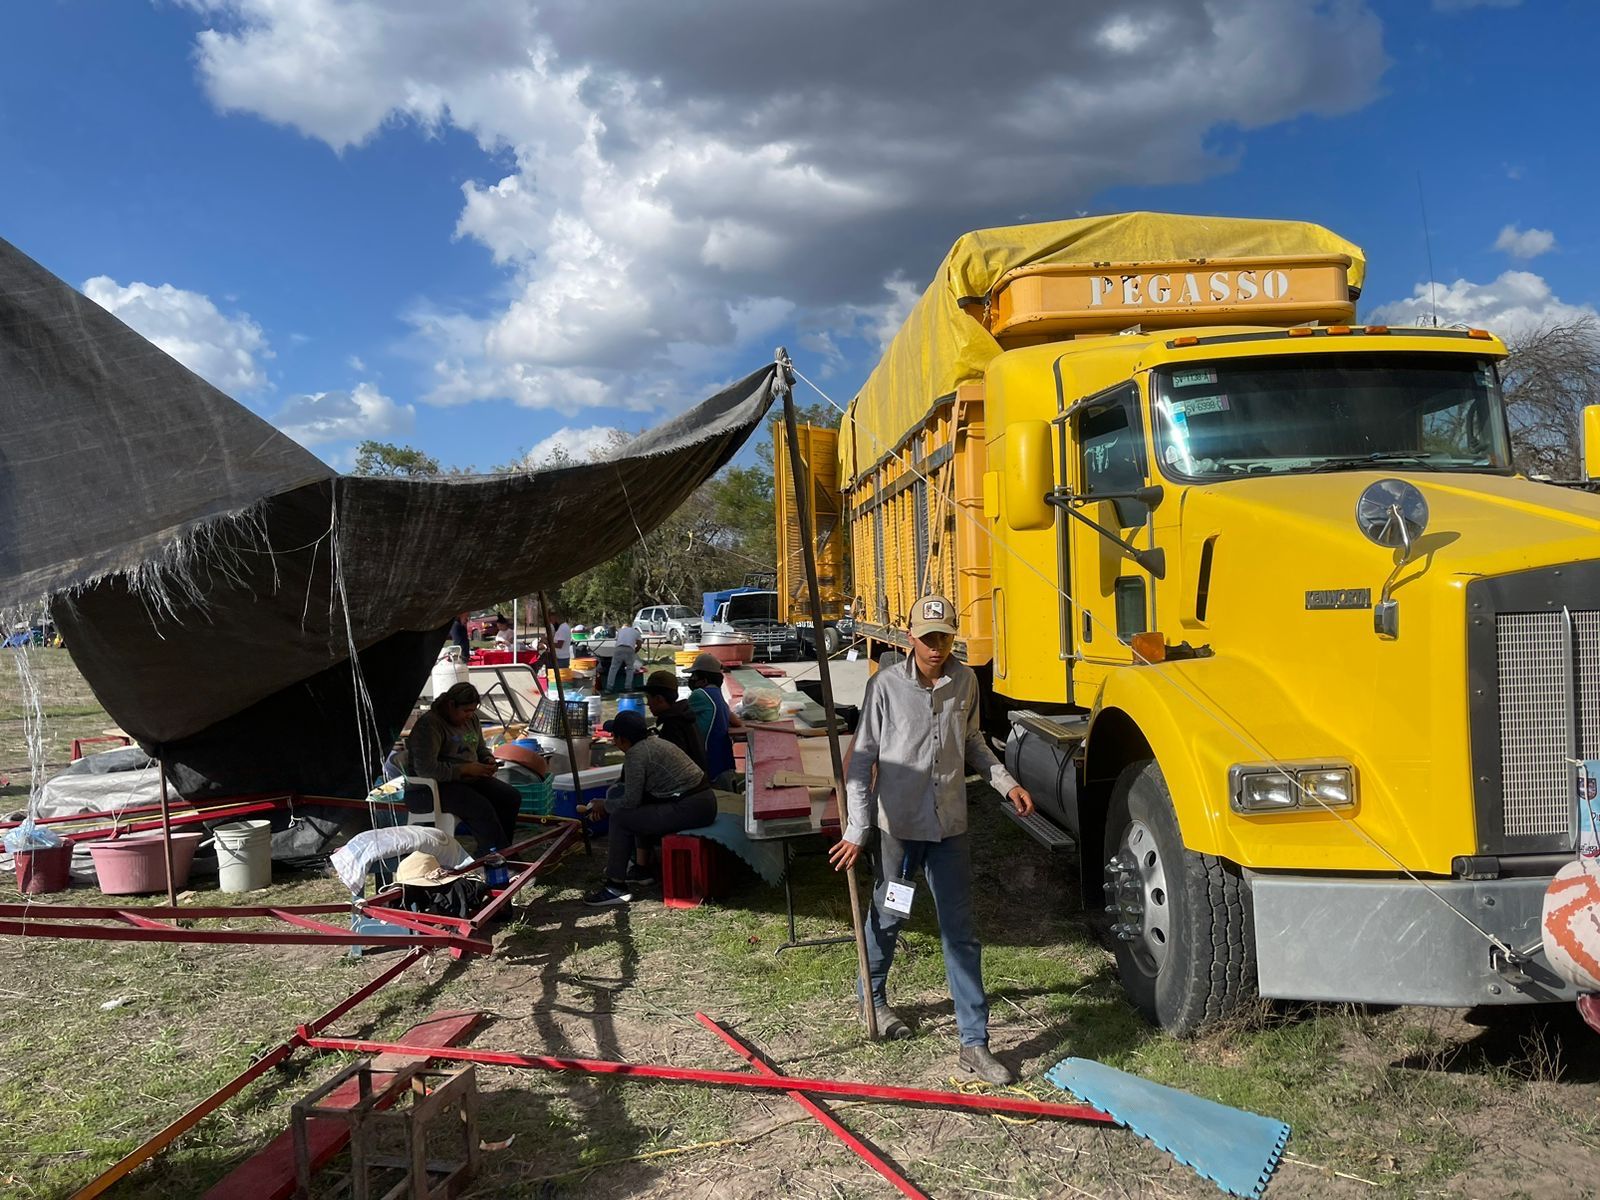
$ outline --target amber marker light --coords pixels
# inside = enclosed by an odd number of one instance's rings
[[[1133,635],[1130,640],[1130,647],[1137,658],[1148,663],[1159,663],[1165,660],[1167,648],[1164,635],[1159,632],[1141,632]]]
[[[1366,335],[1385,335],[1390,332],[1389,327],[1384,325],[1370,325],[1363,328]]]
[[[1488,331],[1481,329],[1469,329],[1468,334],[1469,338],[1481,340],[1489,340],[1493,337]]]
[[[1330,326],[1326,328],[1326,333],[1331,336],[1348,335],[1352,333],[1351,326],[1337,325],[1335,326]]]
[[[1287,330],[1288,337],[1306,337],[1313,336],[1317,331],[1313,328],[1301,326],[1302,327],[1292,327]]]
[[[1187,347],[1197,345],[1199,341],[1198,336],[1188,335],[1173,338],[1170,344],[1173,348],[1182,347]]]

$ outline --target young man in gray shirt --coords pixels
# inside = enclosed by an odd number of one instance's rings
[[[887,1004],[886,985],[898,932],[906,917],[889,893],[891,882],[910,882],[920,867],[937,911],[949,987],[954,1003],[961,1044],[957,1069],[996,1085],[1014,1082],[1013,1073],[988,1050],[988,1008],[981,975],[981,947],[973,927],[970,840],[967,830],[966,774],[968,766],[980,773],[1025,816],[1033,810],[1033,800],[989,750],[979,726],[979,690],[975,674],[953,656],[956,609],[947,598],[934,595],[916,601],[909,627],[912,652],[903,662],[881,668],[869,680],[846,774],[847,818],[842,838],[829,853],[837,870],[853,866],[871,830],[878,838],[873,902],[865,924],[869,970],[878,1031],[883,1038],[909,1038],[912,1032]]]

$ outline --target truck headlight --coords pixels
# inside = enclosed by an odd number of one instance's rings
[[[1229,772],[1230,804],[1234,811],[1249,814],[1353,807],[1357,799],[1354,768],[1346,763],[1320,761],[1314,762],[1255,763],[1234,765]]]

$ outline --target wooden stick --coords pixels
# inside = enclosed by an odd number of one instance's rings
[[[166,867],[166,887],[169,906],[176,907],[176,896],[174,880],[173,855],[171,837],[171,816],[168,792],[168,781],[165,757],[165,749],[163,745],[159,759],[161,821]],[[177,924],[176,917],[173,924]]]
[[[828,657],[821,646],[823,619],[809,497],[802,485],[805,469],[798,443],[798,427],[786,350],[780,347],[776,353],[777,371],[775,385],[783,395],[784,416],[797,518],[800,529],[813,624],[813,629],[836,794],[842,807],[845,803],[844,774]],[[863,1015],[869,1040],[877,1040],[878,1032],[872,994],[862,911],[854,864],[845,872],[857,955]]]

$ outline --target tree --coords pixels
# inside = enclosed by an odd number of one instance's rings
[[[438,477],[441,473],[440,463],[436,458],[416,448],[371,440],[364,440],[358,445],[353,474],[368,476],[425,478]]]
[[[1525,473],[1546,475],[1556,480],[1575,480],[1582,476],[1582,411],[1586,405],[1600,403],[1600,319],[1591,313],[1564,320],[1549,320],[1508,341],[1509,356],[1501,370],[1516,466]]]

